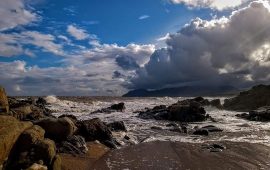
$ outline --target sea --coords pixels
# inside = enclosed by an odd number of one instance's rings
[[[250,121],[239,118],[234,115],[238,114],[243,112],[239,112],[222,110],[210,106],[205,107],[207,114],[214,118],[214,122],[210,120],[202,122],[189,123],[188,129],[192,129],[209,125],[213,125],[223,130],[221,133],[212,133],[208,136],[189,135],[174,131],[166,125],[172,122],[161,120],[146,120],[138,117],[138,111],[142,111],[146,108],[152,108],[158,105],[166,105],[168,106],[180,100],[188,99],[185,97],[147,97],[135,98],[113,97],[65,97],[47,96],[46,100],[49,104],[47,107],[53,111],[53,115],[57,117],[65,114],[74,115],[80,120],[85,120],[94,118],[98,118],[107,123],[118,121],[123,121],[125,124],[128,130],[127,132],[114,132],[113,135],[122,145],[126,145],[137,144],[142,142],[163,141],[174,141],[196,143],[228,141],[239,142],[258,143],[266,145],[270,145],[270,123]],[[124,112],[102,113],[91,113],[97,110],[108,107],[119,102],[124,102],[126,108]],[[203,97],[210,100],[219,98],[222,104],[227,97]],[[130,137],[129,143],[124,138],[126,135]]]

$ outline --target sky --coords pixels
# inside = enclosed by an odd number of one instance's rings
[[[0,85],[5,87],[9,95],[52,95],[119,96],[133,89],[157,89],[187,85],[198,86],[216,86],[227,85],[242,88],[261,83],[270,83],[270,2],[266,0],[138,0],[81,0],[77,1],[69,0],[0,0]]]

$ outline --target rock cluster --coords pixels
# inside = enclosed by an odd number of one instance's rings
[[[111,148],[117,148],[119,144],[114,138],[111,131],[126,131],[126,128],[123,122],[106,123],[97,118],[90,120],[78,121],[75,116],[69,115],[63,115],[58,118],[56,118],[50,114],[51,112],[46,108],[47,102],[42,98],[29,98],[21,100],[14,98],[8,98],[3,88],[0,87],[0,169],[10,169],[14,170],[29,169],[38,169],[61,170],[61,159],[58,153],[66,153],[74,155],[82,154],[86,154],[88,150],[87,146],[87,142],[97,140]],[[124,107],[123,102],[110,107],[111,110],[119,111],[123,111]]]
[[[188,122],[196,122],[203,121],[210,117],[210,116],[206,114],[206,112],[203,107],[203,106],[208,105],[210,105],[210,102],[206,99],[201,98],[203,97],[198,97],[198,98],[183,100],[169,106],[168,107],[164,105],[157,106],[152,109],[147,109],[146,111],[142,111],[139,113],[139,117],[145,119],[169,120],[173,121]],[[215,101],[214,103],[219,103]]]
[[[248,113],[237,114],[236,116],[242,118],[252,121],[256,121],[269,122],[270,120],[270,106],[264,106],[266,107],[262,107],[256,110],[251,111]]]

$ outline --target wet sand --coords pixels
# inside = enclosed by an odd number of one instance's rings
[[[127,169],[131,170],[135,169],[144,170],[164,170],[171,169],[169,170],[188,169],[211,169],[215,170],[234,169],[270,169],[270,147],[260,144],[241,143],[231,142],[218,142],[227,148],[221,152],[211,152],[207,149],[202,147],[202,144],[197,144],[174,142],[167,142],[155,141],[157,142],[143,143],[138,145],[127,147],[109,152],[95,163],[92,168],[98,170],[107,170],[105,169],[120,170]]]

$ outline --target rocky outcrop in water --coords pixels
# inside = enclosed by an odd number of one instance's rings
[[[145,111],[139,113],[139,117],[145,119],[169,120],[173,121],[188,122],[194,122],[203,121],[207,119],[209,117],[203,107],[201,103],[196,101],[196,97],[195,100],[191,99],[180,101],[168,107],[167,107],[163,105],[154,107],[153,109],[149,109]]]
[[[251,88],[250,90],[242,92],[237,96],[229,99],[226,99],[224,102],[224,108],[228,110],[241,111],[248,111],[255,110],[261,107],[268,106],[270,106],[270,85],[259,85]]]
[[[120,131],[125,131],[126,133],[127,129],[123,121],[115,121],[117,122],[108,123],[107,125],[111,131],[117,131],[115,132]]]
[[[90,114],[101,113],[109,113],[107,114],[114,112],[123,112],[125,109],[125,105],[122,101],[121,103],[111,105],[110,107],[105,108],[98,110],[95,111]]]
[[[236,116],[242,118],[252,121],[256,121],[269,122],[270,120],[270,106],[266,106],[268,107],[262,107],[256,110],[251,111],[248,113],[237,114]]]

